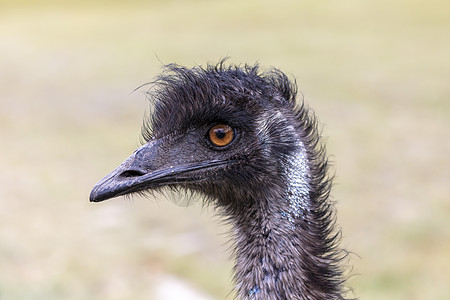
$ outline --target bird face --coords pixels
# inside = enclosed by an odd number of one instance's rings
[[[213,124],[208,127],[203,126],[178,135],[170,135],[151,140],[139,148],[118,167],[94,186],[90,196],[90,201],[97,202],[123,195],[170,185],[195,185],[210,181],[211,177],[219,177],[231,167],[241,161],[242,157],[238,154],[242,149],[238,144],[241,134],[238,129],[226,124]]]
[[[118,167],[94,186],[90,196],[90,201],[97,202],[119,196],[166,186],[187,188],[195,191],[199,191],[212,198],[235,198],[248,192],[258,190],[255,186],[263,187],[271,184],[280,177],[280,158],[286,153],[292,151],[292,143],[279,128],[286,128],[287,116],[279,111],[292,111],[293,98],[282,94],[283,85],[278,86],[273,82],[283,82],[284,77],[265,79],[259,76],[254,68],[243,71],[239,69],[194,69],[172,68],[173,74],[160,78],[159,88],[156,92],[154,113],[149,121],[151,130],[143,133],[147,142],[130,156]]]

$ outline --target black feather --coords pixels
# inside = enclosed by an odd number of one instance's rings
[[[142,138],[144,143],[155,140],[167,140],[181,149],[192,149],[192,145],[182,143],[196,144],[196,148],[189,153],[194,159],[214,160],[223,159],[231,163],[193,173],[192,180],[169,183],[170,187],[182,192],[186,190],[203,195],[205,203],[214,205],[234,228],[235,281],[237,297],[244,299],[343,299],[346,292],[344,286],[345,278],[341,263],[347,253],[339,247],[340,231],[336,230],[334,204],[329,197],[332,184],[328,160],[315,115],[302,99],[297,103],[297,84],[278,69],[261,70],[259,65],[227,65],[223,59],[218,64],[188,68],[174,64],[167,65],[161,75],[152,83],[148,93],[153,105],[153,112],[143,121]],[[235,140],[227,149],[216,149],[207,144],[206,134],[211,126],[222,123],[231,126],[236,134]]]

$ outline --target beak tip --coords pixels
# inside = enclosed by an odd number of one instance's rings
[[[100,202],[113,198],[123,195],[125,190],[126,190],[127,185],[116,184],[109,182],[105,182],[105,180],[102,180],[94,186],[90,194],[89,199],[90,202]]]
[[[90,194],[89,199],[90,202],[100,202],[108,199],[112,197],[110,192],[108,189],[102,188],[102,185],[98,184],[94,186]]]
[[[89,197],[89,201],[92,202],[100,202],[100,200],[98,199],[95,187],[94,188],[91,192]]]

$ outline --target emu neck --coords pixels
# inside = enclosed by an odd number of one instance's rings
[[[235,274],[236,287],[239,299],[341,299],[339,285],[336,280],[334,271],[335,265],[328,253],[327,243],[320,232],[325,224],[317,219],[312,211],[315,207],[309,198],[309,191],[307,166],[302,164],[305,160],[298,160],[305,152],[298,152],[295,162],[285,168],[287,183],[282,190],[280,186],[262,187],[258,195],[254,194],[254,199],[239,199],[251,203],[244,212],[235,216],[236,259]]]

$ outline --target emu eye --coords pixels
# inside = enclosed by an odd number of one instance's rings
[[[234,137],[234,131],[229,125],[219,124],[220,125],[216,125],[209,129],[208,133],[208,137],[211,143],[216,146],[221,147],[227,146],[228,145],[233,141]]]

